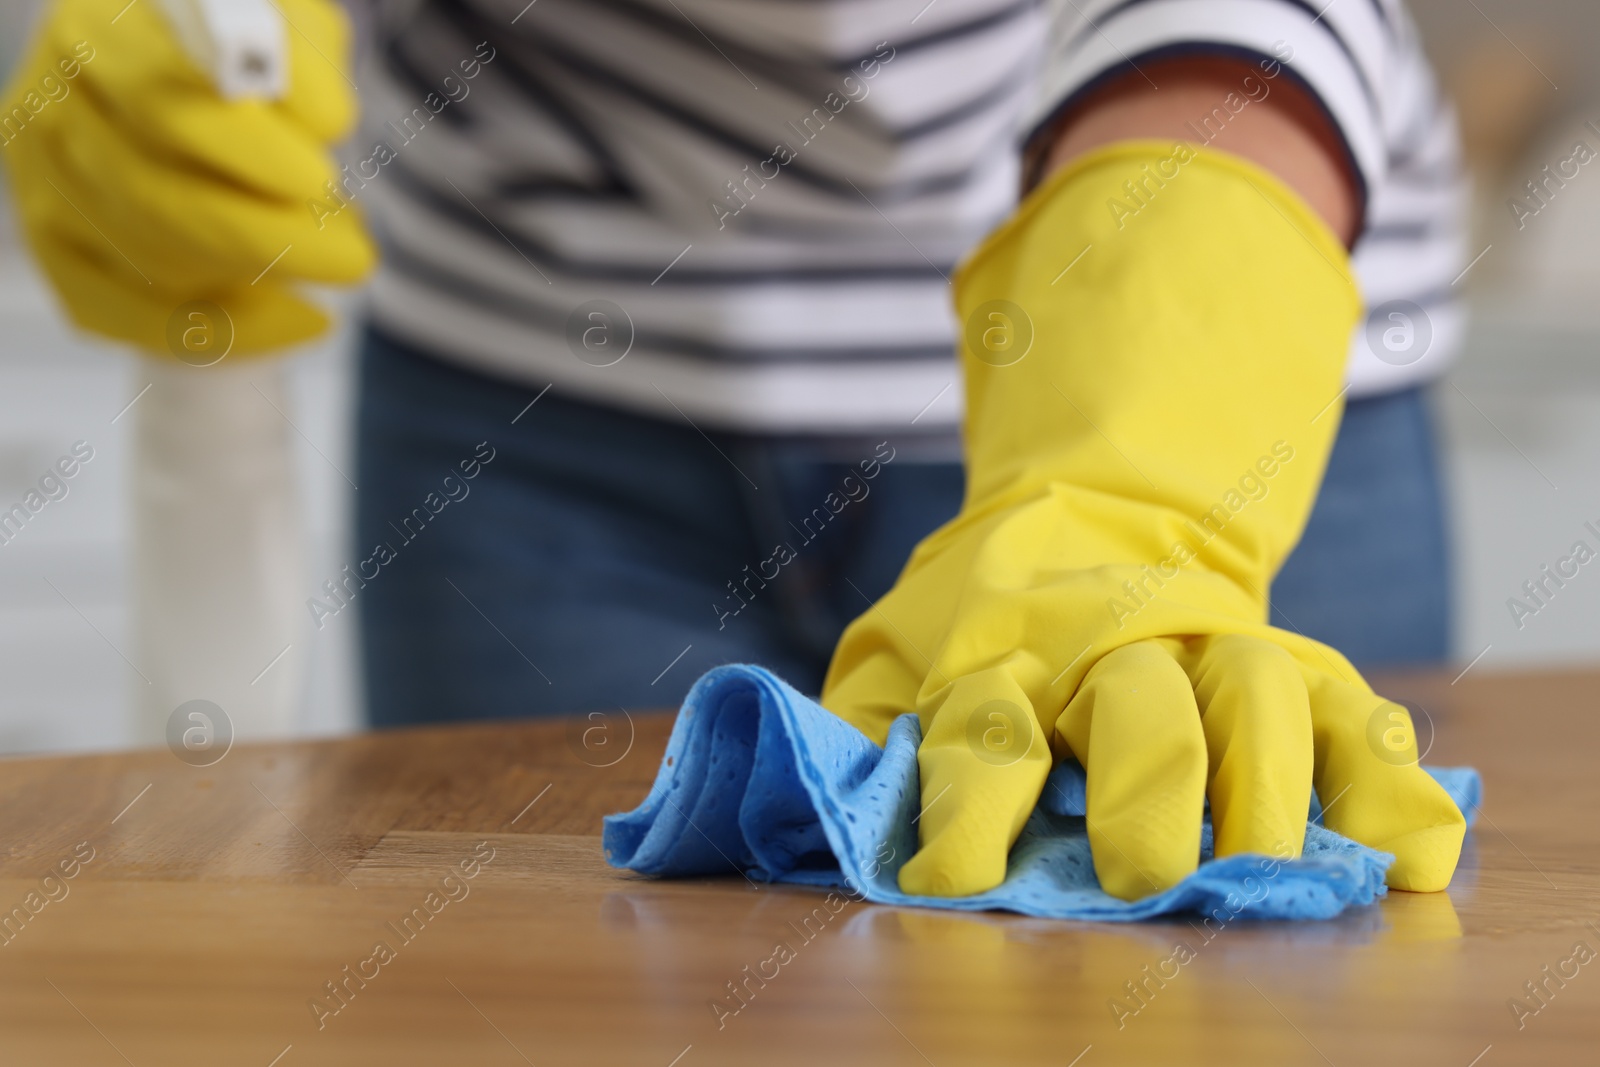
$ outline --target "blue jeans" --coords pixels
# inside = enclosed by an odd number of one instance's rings
[[[546,394],[449,365],[377,333],[369,333],[360,359],[356,533],[360,558],[389,546],[358,595],[369,717],[376,726],[676,706],[698,674],[722,662],[754,662],[769,667],[804,691],[817,692],[833,646],[844,625],[890,588],[915,543],[958,511],[964,478],[957,462],[917,462],[908,440],[846,442],[759,438],[711,432]],[[1365,664],[1437,660],[1445,655],[1447,605],[1441,510],[1427,421],[1416,391],[1351,404],[1306,539],[1274,587],[1275,621],[1328,641]]]

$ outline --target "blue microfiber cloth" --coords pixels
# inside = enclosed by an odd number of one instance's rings
[[[652,790],[637,810],[605,818],[603,842],[610,864],[655,876],[695,876],[736,871],[754,880],[836,887],[873,902],[970,910],[997,909],[1050,918],[1127,921],[1191,911],[1231,918],[1312,919],[1333,917],[1349,906],[1369,904],[1385,892],[1384,874],[1394,858],[1310,822],[1301,859],[1286,862],[1249,854],[1213,859],[1209,817],[1202,833],[1202,862],[1196,871],[1167,891],[1130,903],[1104,893],[1096,880],[1084,819],[1085,777],[1075,761],[1058,765],[1011,853],[1004,883],[987,892],[963,898],[918,897],[899,891],[896,872],[916,851],[920,804],[917,758],[921,726],[913,713],[896,719],[883,749],[763,668],[734,664],[704,674],[685,699]],[[1479,775],[1471,768],[1429,769],[1470,819],[1482,793]]]

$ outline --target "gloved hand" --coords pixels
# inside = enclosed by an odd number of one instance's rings
[[[894,716],[914,709],[922,720],[920,849],[898,875],[905,892],[941,896],[971,895],[1003,881],[1008,851],[1036,802],[1054,758],[1077,757],[1087,769],[1087,822],[1096,871],[1108,893],[1132,900],[1169,887],[1198,866],[1203,801],[1210,797],[1217,853],[1300,854],[1313,782],[1332,829],[1397,857],[1387,882],[1398,889],[1439,890],[1450,881],[1465,828],[1461,813],[1419,765],[1408,712],[1376,695],[1338,651],[1267,624],[1267,585],[1303,530],[1336,429],[1342,370],[1360,303],[1343,246],[1299,198],[1267,172],[1223,153],[1132,141],[1086,155],[1055,174],[971,257],[955,282],[955,304],[965,331],[967,493],[960,515],[919,544],[893,590],[845,631],[825,681],[822,703],[881,743]],[[1145,190],[1132,201],[1125,181]]]
[[[287,92],[280,100],[224,100],[183,48],[159,3],[118,0],[54,0],[3,96],[6,111],[27,101],[27,123],[8,134],[0,159],[8,161],[25,235],[75,322],[87,329],[155,351],[169,350],[169,321],[183,304],[204,300],[220,306],[233,322],[233,352],[263,351],[309,339],[327,327],[326,314],[296,293],[294,282],[352,283],[369,272],[376,255],[354,205],[319,220],[309,201],[335,206],[325,183],[343,180],[326,147],[346,135],[356,110],[344,67],[348,67],[349,29],[342,10],[327,0],[275,0],[288,22],[289,64]]]

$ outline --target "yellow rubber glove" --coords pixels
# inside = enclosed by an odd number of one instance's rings
[[[1054,758],[1077,757],[1087,769],[1087,822],[1097,875],[1109,894],[1132,900],[1169,887],[1198,866],[1203,799],[1211,799],[1217,853],[1300,854],[1313,781],[1331,829],[1397,856],[1387,881],[1397,889],[1440,890],[1450,881],[1464,831],[1463,816],[1420,766],[1407,711],[1376,696],[1338,651],[1266,624],[1268,583],[1301,534],[1335,434],[1346,348],[1361,305],[1343,246],[1300,199],[1271,175],[1233,156],[1181,146],[1130,141],[1085,156],[1051,177],[966,263],[954,285],[965,336],[967,493],[960,515],[919,544],[893,590],[845,631],[826,679],[822,703],[881,743],[894,716],[915,709],[922,721],[920,850],[899,872],[905,892],[959,897],[1002,882],[1009,850],[1037,799]]]
[[[376,257],[355,205],[319,220],[309,202],[332,204],[327,183],[343,180],[327,148],[349,131],[356,109],[347,74],[350,30],[341,8],[327,0],[277,0],[289,45],[288,88],[281,100],[225,100],[185,52],[159,3],[121,0],[54,0],[4,93],[3,150],[27,239],[75,322],[87,329],[158,352],[169,351],[189,327],[225,328],[206,316],[193,320],[184,306],[201,300],[221,307],[231,321],[233,352],[260,352],[309,339],[326,329],[327,315],[295,292],[294,282],[353,283],[369,272]]]

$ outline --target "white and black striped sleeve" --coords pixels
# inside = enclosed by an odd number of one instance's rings
[[[1190,54],[1233,54],[1259,63],[1302,83],[1326,111],[1341,136],[1364,192],[1381,185],[1389,165],[1389,146],[1404,124],[1411,104],[1399,91],[1422,59],[1408,17],[1398,5],[1384,0],[1324,0],[1315,5],[1305,0],[1050,0],[1050,44],[1029,128],[1038,129],[1101,82],[1162,58]]]

